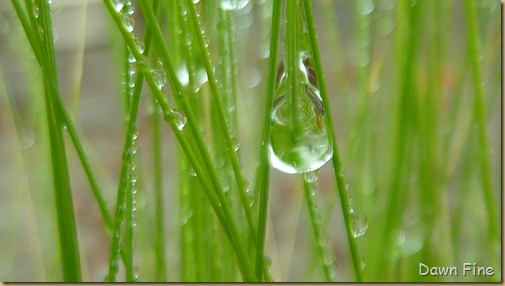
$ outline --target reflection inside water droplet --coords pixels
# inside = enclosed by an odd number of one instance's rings
[[[363,236],[366,232],[368,228],[368,223],[366,215],[365,215],[361,213],[351,210],[351,219],[352,229],[354,237],[359,237]]]
[[[309,57],[306,52],[302,52],[299,57],[300,61],[297,80],[297,94],[296,103],[290,96],[287,84],[287,78],[282,64],[278,67],[277,86],[271,117],[270,158],[273,167],[287,173],[305,173],[319,169],[332,157],[333,151],[331,142],[327,131],[324,108],[319,92],[317,79]]]

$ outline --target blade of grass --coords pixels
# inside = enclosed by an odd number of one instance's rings
[[[246,183],[241,168],[237,153],[234,149],[235,149],[230,129],[230,125],[226,116],[221,98],[218,91],[217,82],[212,64],[211,65],[210,56],[207,47],[207,42],[204,36],[204,31],[198,18],[196,8],[192,0],[186,0],[190,23],[193,23],[196,34],[197,43],[200,49],[204,64],[207,74],[212,96],[213,103],[216,109],[226,145],[227,153],[231,161],[238,187],[240,197],[247,220],[253,237],[256,237],[256,227],[252,217],[252,211],[246,191]]]
[[[144,1],[140,1],[139,3],[149,25],[153,25],[154,39],[160,53],[170,84],[179,103],[183,108],[186,115],[191,132],[196,139],[199,150],[204,153],[204,162],[209,172],[204,172],[183,132],[179,127],[180,123],[177,116],[169,105],[164,95],[158,87],[150,68],[143,55],[139,50],[132,34],[127,30],[122,21],[121,17],[114,8],[111,2],[104,0],[106,7],[121,33],[125,41],[136,58],[138,66],[138,70],[144,74],[145,78],[165,115],[165,119],[170,125],[188,158],[199,179],[210,202],[236,252],[242,274],[247,281],[252,281],[249,262],[239,239],[237,228],[225,201],[218,201],[213,192],[217,190],[222,192],[219,183],[215,174],[215,169],[211,163],[206,149],[200,136],[198,128],[194,120],[184,94],[181,84],[178,79],[170,59],[169,52],[164,44],[162,34],[151,7]],[[210,188],[214,185],[214,190]]]
[[[316,182],[317,178],[312,178],[310,177],[319,175],[315,173],[307,173],[303,175],[303,187],[308,208],[312,228],[317,246],[318,253],[321,260],[326,282],[332,282],[334,278],[334,269],[333,271],[335,257],[328,245],[326,232],[321,223],[321,217],[317,210],[317,205],[315,199],[317,188]]]
[[[16,0],[12,0],[13,4],[37,59],[42,70],[45,95],[45,103],[49,137],[53,180],[55,196],[60,243],[61,260],[64,280],[77,282],[81,280],[81,272],[77,230],[74,214],[73,205],[63,132],[64,121],[58,108],[56,98],[59,97],[53,39],[51,17],[49,4],[45,1],[38,1],[26,4],[27,13],[22,10],[20,3]],[[28,14],[29,24],[26,14]]]
[[[364,280],[362,259],[357,240],[353,235],[351,217],[351,207],[347,191],[345,179],[336,136],[332,117],[330,105],[323,72],[322,64],[319,47],[317,40],[317,35],[315,23],[310,0],[303,0],[304,7],[312,51],[313,51],[315,70],[320,87],[321,95],[325,112],[327,115],[327,122],[330,135],[333,145],[333,155],[332,160],[334,168],[334,172],[337,183],[346,229],[347,236],[350,247],[355,273],[357,281],[362,282]]]
[[[256,255],[256,275],[262,282],[266,274],[263,270],[265,266],[264,264],[265,258],[264,252],[267,220],[269,193],[269,172],[270,168],[269,159],[268,148],[270,137],[270,130],[271,128],[270,121],[277,74],[277,62],[280,33],[280,21],[282,14],[282,1],[273,1],[272,8],[272,12],[271,35],[270,40],[268,78],[266,106],[262,126],[261,148],[260,149],[259,164],[255,181],[255,193],[259,193],[258,218],[258,229]]]

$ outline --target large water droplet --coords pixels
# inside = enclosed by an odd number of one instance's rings
[[[245,7],[249,2],[249,0],[222,0],[220,3],[220,8],[224,10],[239,10]]]
[[[363,214],[355,211],[351,209],[351,219],[352,229],[354,237],[359,237],[363,236],[368,228],[368,223],[366,215]]]
[[[297,71],[297,91],[296,100],[291,98],[287,84],[287,79],[282,66],[279,70],[277,88],[271,116],[270,159],[273,167],[287,173],[304,173],[316,170],[320,168],[331,159],[333,152],[332,145],[327,130],[324,110],[317,86],[317,80],[310,61],[304,52],[300,57],[300,65]]]

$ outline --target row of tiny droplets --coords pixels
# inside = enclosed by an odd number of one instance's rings
[[[130,0],[113,0],[113,5],[116,11],[122,15],[123,24],[127,31],[133,34],[139,51],[143,54],[145,50],[145,46],[143,40],[135,36],[134,31],[134,25],[135,23],[133,15],[135,11],[135,8]],[[128,84],[130,94],[130,98],[135,87],[136,59],[130,51],[128,58],[129,68],[129,73],[126,84]],[[163,71],[163,66],[160,60],[157,63],[157,68],[151,68],[152,74],[156,82],[157,86],[160,90],[165,86],[167,81],[165,73]],[[180,131],[184,128],[187,120],[185,115],[180,111],[175,109],[171,109],[164,115],[167,120],[171,117],[175,119],[177,127]],[[149,65],[147,58],[145,62]]]
[[[137,185],[136,187],[137,178],[135,174],[136,165],[135,164],[134,157],[137,151],[136,140],[138,136],[138,132],[134,122],[133,128],[132,143],[129,149],[124,152],[123,157],[123,162],[128,162],[125,186],[126,190],[130,190],[132,198],[132,216],[131,227],[132,229],[136,227],[136,221],[135,216],[137,207],[135,198],[137,191]],[[127,31],[133,34],[134,30],[134,16],[135,8],[130,0],[111,0],[114,8],[122,17],[123,24]],[[127,93],[128,106],[130,106],[135,87],[136,65],[136,59],[128,48],[127,57],[127,62],[126,73],[124,74],[123,91]],[[114,238],[119,240],[119,247],[117,251],[111,259],[111,265],[109,273],[105,280],[106,281],[115,281],[115,277],[119,270],[118,262],[123,242],[123,236],[119,233],[124,232],[123,227],[123,221],[120,221],[122,225],[119,232],[114,232]],[[144,45],[142,40],[135,37],[138,49],[142,54],[144,51]],[[123,217],[125,212],[126,202],[121,202],[119,217]],[[130,122],[130,115],[129,110],[127,112],[126,123]],[[136,273],[134,278],[138,278],[138,274]]]

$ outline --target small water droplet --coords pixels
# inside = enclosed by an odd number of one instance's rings
[[[138,281],[139,277],[139,271],[136,267],[133,272],[133,277],[134,281]]]
[[[313,183],[317,181],[319,177],[319,170],[317,170],[313,171],[304,173],[304,178],[306,182]]]
[[[32,3],[33,5],[33,14],[37,19],[39,16],[39,8],[37,4],[36,3]]]
[[[140,38],[135,38],[136,44],[138,48],[139,52],[143,54],[145,50],[145,45],[142,39]]]
[[[173,109],[165,114],[165,118],[168,122],[170,119],[170,118],[174,118],[175,119],[178,130],[183,130],[186,125],[187,121],[185,114],[178,110],[174,109]]]
[[[198,176],[197,175],[194,169],[192,168],[190,168],[189,171],[190,176],[194,177]]]
[[[154,77],[156,84],[157,85],[159,89],[161,89],[165,86],[166,82],[166,78],[164,73],[158,70],[154,69],[153,71],[152,69],[152,73]]]
[[[232,138],[233,148],[233,149],[236,153],[238,151],[240,147],[240,143],[236,138]]]
[[[133,32],[134,28],[134,18],[130,15],[124,14],[123,17],[123,24],[128,32]]]
[[[351,219],[352,229],[354,237],[360,237],[364,235],[368,228],[368,223],[366,215],[360,213],[355,211],[356,210],[351,210]]]
[[[122,9],[124,5],[124,1],[122,0],[114,0],[113,3],[114,9],[118,12],[120,12]]]
[[[220,3],[220,8],[224,10],[239,10],[245,7],[249,2],[249,0],[222,0]]]
[[[136,61],[136,60],[135,56],[131,53],[128,55],[128,62],[131,63],[135,63]]]
[[[131,1],[129,5],[125,5],[122,10],[123,13],[127,15],[133,15],[135,11],[135,9],[133,5],[131,5]]]

